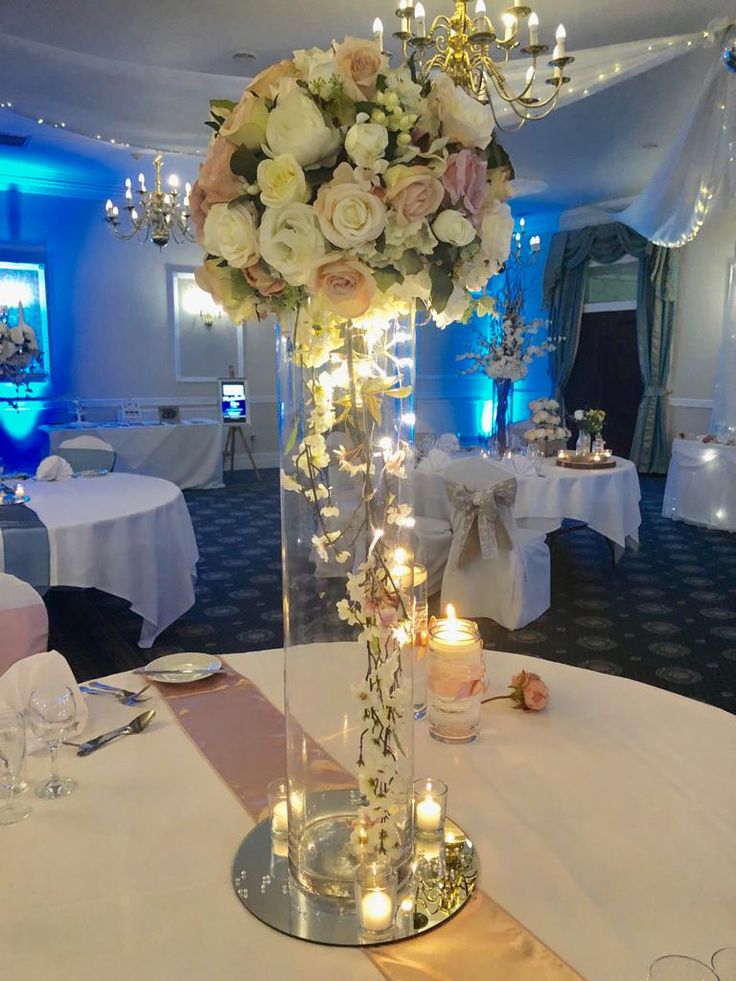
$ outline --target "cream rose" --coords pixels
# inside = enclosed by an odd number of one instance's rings
[[[304,285],[315,265],[325,253],[325,243],[313,208],[303,203],[294,203],[278,209],[267,209],[262,219],[260,229],[260,246],[263,257],[269,265],[278,271],[290,285]]]
[[[496,271],[502,266],[509,256],[511,240],[514,224],[509,205],[502,202],[495,202],[494,206],[484,214],[480,228],[481,242],[481,253]]]
[[[281,80],[295,75],[295,67],[293,61],[285,59],[270,66],[255,76],[248,86],[246,90],[262,98],[273,98]]]
[[[250,209],[245,205],[214,204],[210,209],[204,223],[203,235],[204,247],[208,253],[224,258],[231,267],[240,268],[254,264],[260,257],[256,224]]]
[[[345,147],[348,154],[355,164],[360,167],[371,168],[379,159],[383,158],[388,144],[388,130],[383,126],[375,123],[365,122],[355,123],[348,131],[345,140]]]
[[[195,270],[195,280],[200,289],[210,294],[216,303],[224,308],[230,320],[236,324],[256,318],[256,306],[248,292],[245,279],[242,280],[242,288],[236,288],[241,274],[239,270],[235,270],[225,267],[219,267],[216,260],[206,260],[203,265]]]
[[[408,166],[400,164],[389,168],[384,178],[387,189],[386,200],[397,218],[398,224],[405,225],[420,221],[439,210],[445,193],[442,184],[433,175],[431,170],[425,166]]]
[[[386,69],[386,59],[375,41],[346,37],[342,43],[335,45],[335,59],[342,78],[345,92],[353,101],[371,100],[376,94],[376,84],[378,73]]]
[[[332,252],[323,257],[314,268],[309,280],[309,288],[321,306],[338,316],[350,319],[363,315],[370,307],[378,286],[369,268],[358,259],[338,252]]]
[[[468,245],[474,240],[476,233],[474,228],[470,221],[459,212],[452,209],[448,209],[439,213],[432,224],[432,231],[438,240],[444,242],[461,247]]]
[[[280,98],[269,116],[266,128],[266,137],[268,145],[275,156],[290,153],[302,167],[313,165],[334,155],[340,146],[340,136],[337,130],[327,123],[318,107],[308,95],[297,87]]]
[[[352,249],[378,238],[384,229],[386,221],[386,210],[380,199],[368,187],[354,181],[352,169],[344,162],[336,170],[332,181],[320,188],[314,207],[323,235],[334,245],[342,249]]]
[[[245,146],[251,150],[259,149],[265,140],[268,111],[264,102],[253,95],[247,93],[225,119],[220,128],[220,135],[225,137],[232,143]]]
[[[491,107],[481,103],[463,89],[455,85],[448,76],[441,74],[434,79],[430,99],[431,105],[441,122],[441,135],[463,146],[485,149],[491,141],[493,130],[493,117]]]
[[[304,172],[292,154],[286,153],[278,156],[273,159],[267,159],[260,162],[257,169],[257,181],[261,189],[260,200],[266,207],[280,207],[294,202],[305,203],[308,199],[309,193]]]

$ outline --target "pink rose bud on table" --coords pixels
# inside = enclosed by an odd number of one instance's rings
[[[527,711],[541,711],[547,706],[549,699],[549,689],[539,676],[535,673],[523,670],[512,677],[511,684],[512,691],[511,698],[517,708]]]

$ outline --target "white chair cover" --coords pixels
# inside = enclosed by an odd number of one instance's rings
[[[9,574],[0,573],[0,675],[15,661],[46,650],[48,646],[48,616],[43,600],[31,585]]]
[[[59,446],[60,455],[67,460],[73,469],[77,472],[101,468],[112,470],[114,466],[116,454],[111,444],[98,437],[90,435],[82,435],[62,441]]]
[[[456,453],[459,451],[460,447],[459,439],[455,433],[443,433],[437,440],[435,444],[436,448],[450,454]]]
[[[550,555],[542,534],[517,528],[512,511],[517,481],[500,465],[482,458],[470,458],[452,463],[445,471],[444,476],[452,506],[453,545],[443,577],[441,605],[454,604],[458,615],[466,617],[489,617],[508,629],[519,629],[542,615],[550,605]]]
[[[113,446],[108,442],[98,437],[90,435],[83,435],[62,441],[60,445],[61,448],[78,449],[92,449],[113,451]]]
[[[443,575],[447,561],[452,541],[452,527],[449,520],[420,516],[416,516],[414,530],[414,551],[415,561],[425,566],[427,570],[427,596],[432,596],[441,589]]]
[[[52,455],[45,458],[39,463],[35,476],[36,480],[41,481],[51,481],[67,479],[73,476],[72,468],[69,462],[63,457],[56,455]]]

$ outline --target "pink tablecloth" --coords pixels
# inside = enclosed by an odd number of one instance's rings
[[[46,608],[41,598],[30,585],[10,575],[0,573],[0,675],[4,672],[9,666],[20,659],[48,649],[48,620]]]

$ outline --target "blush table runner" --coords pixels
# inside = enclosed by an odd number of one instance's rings
[[[202,682],[180,685],[156,685],[182,727],[224,782],[228,785],[255,822],[267,814],[266,785],[285,774],[284,716],[249,679],[227,667],[225,671]],[[430,977],[436,981],[486,981],[491,978],[531,981],[577,981],[582,977],[550,950],[522,924],[480,889],[464,910],[444,926],[414,939],[380,947],[362,949],[380,972],[391,981],[410,981]],[[328,754],[323,753],[325,785],[338,787],[350,784],[349,776]]]

